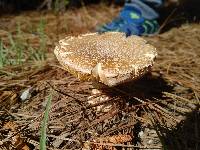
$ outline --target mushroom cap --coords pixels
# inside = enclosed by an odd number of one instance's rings
[[[70,36],[63,39],[59,41],[59,44],[55,48],[54,52],[58,60],[63,66],[69,72],[77,77],[82,80],[93,81],[102,83],[110,87],[115,86],[119,84],[134,80],[140,77],[149,71],[154,62],[154,60],[157,55],[156,49],[152,45],[148,44],[143,38],[133,35],[128,37],[126,37],[124,33],[116,32],[108,32],[101,34],[95,33],[87,34],[83,34],[76,37]]]

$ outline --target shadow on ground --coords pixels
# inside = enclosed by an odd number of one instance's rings
[[[111,90],[112,91],[108,90],[107,93],[108,95],[115,96],[125,96],[126,98],[129,97],[136,97],[140,99],[150,99],[154,98],[159,99],[163,99],[163,95],[162,92],[172,92],[173,90],[173,86],[168,83],[161,75],[152,75],[150,72],[143,77],[142,78],[132,82],[125,83],[113,88],[110,88]],[[106,92],[106,91],[107,90],[103,91]]]
[[[191,112],[187,113],[182,116],[180,112],[176,114],[176,118],[181,118],[181,122],[174,126],[169,126],[160,122],[163,119],[161,115],[159,118],[154,117],[154,130],[156,130],[161,143],[164,149],[169,150],[196,150],[200,149],[200,115],[199,106],[191,104],[193,108]],[[121,103],[121,109],[128,112],[133,109],[129,109],[130,107],[139,105],[143,103],[159,103],[159,106],[165,108],[162,104],[157,101],[158,100],[161,102],[167,100],[163,95],[163,91],[164,92],[174,93],[174,87],[167,82],[161,75],[156,75],[148,74],[140,79],[134,82],[118,86],[117,89],[113,89],[115,92],[108,92],[108,94],[112,93],[111,96],[122,96],[122,99],[129,103],[129,108]],[[142,129],[142,123],[138,123],[134,125],[134,135],[137,135]],[[141,142],[141,139],[139,137],[135,136],[134,143],[136,144]],[[137,116],[142,116],[143,111],[141,110],[136,112]],[[142,100],[138,102],[136,99]],[[155,113],[150,111],[147,113]],[[184,109],[186,106],[181,107]],[[132,108],[136,109],[137,107]]]
[[[200,148],[200,114],[199,107],[196,108],[196,109],[186,115],[184,120],[183,120],[173,129],[165,128],[161,126],[158,124],[156,124],[156,126],[160,132],[160,135],[159,135],[165,149],[170,150],[199,150]]]
[[[200,1],[198,0],[179,0],[179,2],[177,3],[173,3],[168,5],[166,0],[166,4],[162,7],[160,7],[158,11],[160,15],[159,22],[161,26],[160,32],[162,33],[167,31],[174,27],[179,27],[183,24],[188,23],[199,23],[200,19],[200,11],[199,7],[200,5]]]

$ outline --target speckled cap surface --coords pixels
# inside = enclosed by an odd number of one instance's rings
[[[60,40],[58,44],[55,48],[54,52],[58,60],[65,69],[80,79],[83,80],[99,82],[111,87],[123,83],[142,77],[146,72],[150,70],[154,62],[154,60],[157,55],[156,49],[151,45],[146,43],[146,42],[143,38],[136,36],[132,36],[126,37],[125,34],[117,32],[108,32],[103,34],[93,33],[89,34],[85,34],[75,37],[70,36]]]

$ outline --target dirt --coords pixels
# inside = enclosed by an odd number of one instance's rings
[[[95,31],[95,27],[112,19],[119,12],[120,8],[100,6],[90,6],[79,9],[70,10],[62,14],[55,14],[48,12],[29,12],[14,16],[5,16],[0,18],[1,22],[1,26],[0,33],[3,41],[9,45],[7,34],[11,33],[15,36],[17,22],[20,21],[24,37],[32,46],[38,46],[39,42],[38,36],[35,33],[34,28],[40,22],[41,16],[46,22],[45,32],[47,36],[47,42],[49,50],[48,59],[36,65],[33,63],[26,63],[19,66],[8,66],[1,69],[0,84],[0,113],[1,117],[0,124],[1,128],[0,140],[1,138],[0,147],[4,149],[39,149],[40,128],[48,96],[51,92],[53,96],[49,117],[47,137],[47,149],[54,149],[90,149],[146,149],[195,150],[200,149],[200,116],[199,112],[200,82],[200,74],[199,70],[200,62],[200,25],[191,23],[182,24],[179,28],[173,27],[169,31],[144,38],[158,49],[158,57],[151,73],[136,82],[123,85],[111,90],[103,90],[99,97],[105,95],[109,97],[105,104],[112,104],[111,109],[107,112],[99,112],[95,110],[96,106],[104,104],[100,103],[96,105],[89,105],[87,101],[94,88],[90,82],[82,82],[72,76],[61,68],[53,54],[54,44],[60,39],[66,36]],[[19,96],[26,90],[30,91],[29,98],[22,101]]]

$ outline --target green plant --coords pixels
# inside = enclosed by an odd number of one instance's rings
[[[25,56],[24,52],[25,48],[25,45],[22,39],[24,38],[22,36],[23,32],[21,30],[20,24],[18,21],[17,26],[17,30],[16,28],[17,33],[15,39],[14,39],[12,34],[9,34],[8,37],[8,42],[7,46],[1,39],[0,44],[0,68],[1,68],[7,65],[15,65],[22,64],[25,60]]]
[[[47,47],[47,36],[45,32],[46,21],[42,18],[41,18],[39,23],[35,29],[35,35],[38,36],[39,42],[38,46],[34,46],[29,43],[29,40],[27,40],[27,37],[21,28],[21,26],[20,22],[17,22],[16,32],[8,34],[7,38],[3,39],[0,40],[0,68],[2,68],[9,65],[20,65],[26,62],[31,63],[37,63],[37,61],[43,61],[46,59]]]
[[[64,11],[67,5],[68,7],[70,0],[55,0],[54,5],[54,12],[57,13],[60,11]]]
[[[37,28],[37,35],[39,35],[39,47],[37,48],[35,48],[30,45],[28,48],[28,49],[30,52],[30,60],[35,61],[44,61],[46,58],[47,47],[46,42],[47,37],[45,33],[45,28],[46,24],[44,19],[42,18],[41,17],[39,24]]]
[[[5,48],[4,49],[3,41],[0,41],[0,68],[2,68],[6,63],[7,52]]]
[[[51,108],[52,94],[50,93],[47,100],[46,108],[44,116],[41,127],[41,131],[40,144],[40,150],[46,150],[46,136],[47,138],[46,134],[48,119],[50,108]]]

